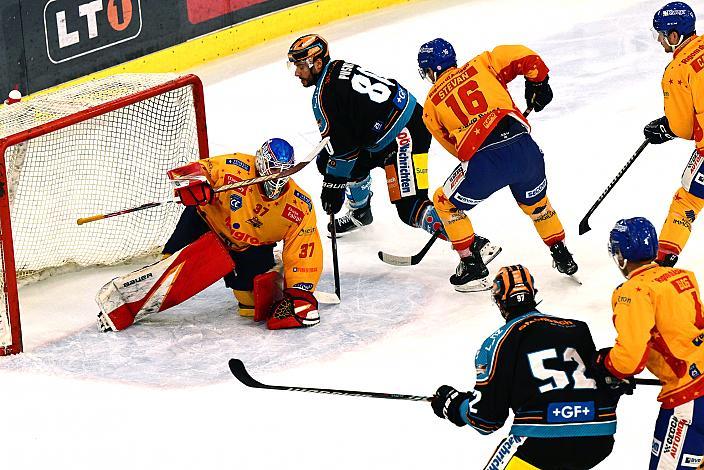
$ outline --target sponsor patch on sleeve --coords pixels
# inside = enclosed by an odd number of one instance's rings
[[[248,172],[250,171],[251,167],[246,163],[238,159],[226,159],[226,164],[230,165],[234,165],[239,167],[243,169]]]
[[[299,209],[287,203],[282,214],[283,217],[297,224],[301,223],[304,217],[303,212]]]
[[[313,287],[313,284],[311,283],[300,282],[293,285],[292,287],[301,289],[309,291],[312,291]]]
[[[300,199],[308,205],[309,210],[312,210],[312,202],[310,198],[297,190],[294,190],[294,196]]]

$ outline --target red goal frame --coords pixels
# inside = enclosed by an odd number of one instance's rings
[[[29,140],[67,127],[170,91],[188,86],[191,87],[197,127],[199,158],[205,158],[209,156],[203,86],[199,76],[188,74],[163,83],[143,91],[137,92],[46,123],[30,129],[0,139],[0,248],[2,252],[2,273],[7,315],[11,332],[11,344],[7,346],[0,346],[0,356],[22,353],[23,348],[16,269],[12,235],[12,229],[6,165],[4,156],[8,148]]]

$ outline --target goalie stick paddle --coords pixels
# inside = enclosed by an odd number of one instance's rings
[[[297,387],[263,384],[252,377],[241,360],[233,358],[229,360],[229,367],[233,375],[242,383],[246,386],[252,388],[275,390],[293,391],[326,394],[375,398],[416,401],[421,401],[426,402],[431,401],[434,397],[375,392],[354,391],[348,390],[319,388],[311,387]]]
[[[245,180],[214,188],[214,192],[218,193],[271,180],[290,176],[304,168],[309,163],[325,148],[327,147],[329,153],[333,154],[329,141],[329,137],[326,137],[318,143],[310,153],[291,168],[275,173]],[[77,219],[77,225],[81,225],[91,222],[117,216],[161,206],[169,203],[180,202],[179,198],[174,198],[163,201],[146,203],[135,207],[121,210],[105,214],[97,214],[87,217]]]
[[[579,224],[579,235],[582,235],[591,230],[588,221],[589,218],[606,197],[612,189],[642,152],[648,144],[648,140],[645,140],[636,151],[634,154],[607,187],[588,211]]]
[[[438,238],[441,232],[437,229],[432,235],[430,239],[419,252],[411,256],[401,256],[393,255],[380,251],[378,253],[379,259],[388,264],[396,266],[406,266],[417,265],[424,257]]]

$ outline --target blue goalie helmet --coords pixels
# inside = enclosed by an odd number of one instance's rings
[[[667,4],[655,13],[653,20],[653,28],[656,32],[668,35],[671,31],[675,31],[682,36],[689,35],[695,31],[695,24],[696,18],[694,13],[690,6],[683,2],[672,2]]]
[[[451,67],[456,67],[457,61],[455,52],[451,44],[447,41],[441,38],[436,38],[422,45],[419,50],[418,55],[418,64],[421,77],[425,79],[426,70],[430,69],[436,73],[436,75]]]
[[[655,259],[658,249],[658,235],[652,223],[645,218],[641,217],[626,219],[622,219],[618,221],[610,233],[608,248],[612,257],[621,256],[624,260],[635,261],[649,261]]]
[[[258,176],[264,176],[279,172],[293,167],[295,163],[294,158],[294,152],[293,148],[286,140],[278,138],[274,138],[266,141],[256,153],[256,168]],[[289,177],[284,177],[263,182],[262,185],[267,198],[274,199],[278,197],[289,179]]]

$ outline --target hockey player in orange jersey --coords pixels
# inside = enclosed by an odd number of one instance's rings
[[[615,346],[600,351],[593,362],[598,377],[604,382],[611,378],[626,379],[640,372],[646,367],[663,383],[658,399],[662,405],[655,427],[650,469],[681,469],[694,468],[701,464],[704,453],[704,368],[704,313],[697,280],[693,272],[669,267],[662,267],[653,262],[658,251],[657,233],[648,219],[638,218],[619,220],[609,235],[609,252],[627,280],[615,290],[612,296],[613,320],[617,333]]]
[[[664,96],[664,116],[649,123],[644,130],[645,137],[651,144],[661,144],[677,137],[695,141],[695,149],[682,175],[682,186],[675,194],[659,237],[659,249],[657,261],[664,266],[674,266],[690,235],[695,218],[704,206],[704,131],[704,37],[696,35],[694,12],[685,2],[671,2],[656,12],[653,21],[653,29],[665,52],[674,54],[665,71],[661,83]]]
[[[577,271],[577,266],[564,244],[564,229],[546,194],[547,183],[542,152],[529,134],[530,127],[507,90],[507,84],[520,74],[526,76],[525,92],[528,105],[538,113],[553,99],[548,79],[548,69],[538,54],[523,46],[499,46],[477,56],[459,68],[451,43],[439,38],[422,45],[418,55],[420,75],[433,83],[424,106],[424,123],[445,149],[461,161],[442,187],[434,192],[433,203],[461,260],[456,272],[450,279],[456,290],[464,292],[489,289],[488,270],[482,260],[473,254],[469,248],[473,244],[474,230],[464,211],[471,209],[502,187],[509,186],[520,207],[533,221],[537,231],[550,250],[556,267],[561,272],[572,275]]]
[[[239,315],[252,316],[256,320],[266,320],[269,329],[292,328],[315,325],[319,322],[317,303],[313,295],[322,270],[322,248],[316,224],[315,212],[309,195],[288,177],[270,180],[262,183],[216,193],[213,188],[284,170],[294,165],[293,149],[284,139],[271,139],[263,144],[255,156],[237,153],[207,158],[170,171],[168,176],[177,183],[176,192],[186,207],[174,233],[163,249],[169,256],[158,263],[112,281],[101,290],[97,299],[101,307],[100,323],[103,330],[121,330],[150,313],[163,310],[183,301],[224,276],[226,286],[233,289],[239,304]],[[274,248],[278,241],[283,241],[283,273],[275,271]]]

